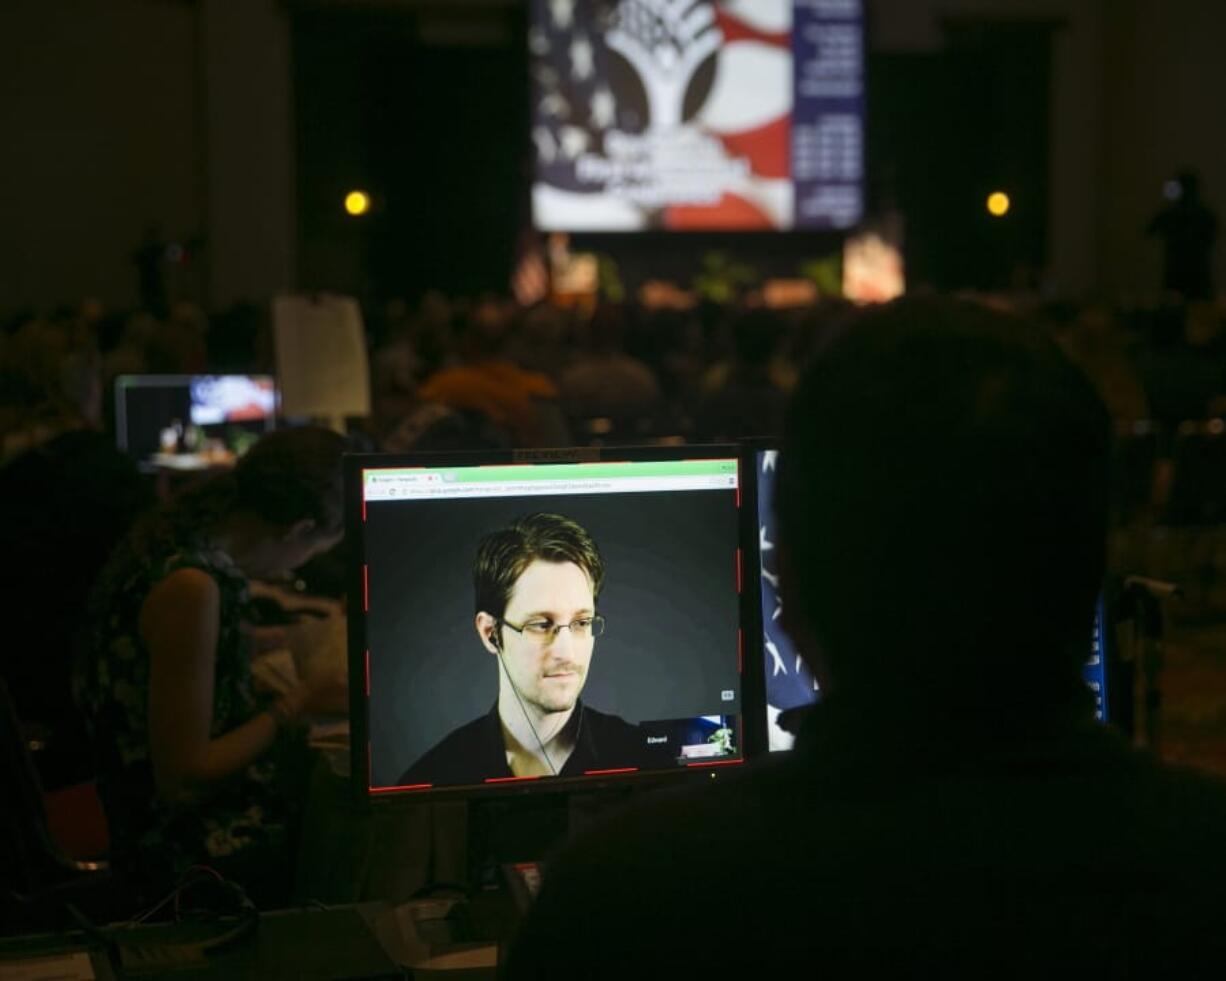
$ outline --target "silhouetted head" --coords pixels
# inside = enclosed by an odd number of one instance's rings
[[[274,527],[287,527],[306,520],[319,534],[336,535],[343,529],[341,460],[346,447],[345,437],[322,427],[306,426],[277,430],[262,436],[238,462],[233,474],[236,491],[235,506],[248,510]]]
[[[1184,168],[1175,176],[1180,188],[1182,200],[1187,201],[1199,200],[1200,192],[1200,180],[1198,172],[1190,168]]]
[[[747,368],[765,368],[777,351],[786,326],[779,312],[765,307],[757,307],[741,311],[736,316],[732,324],[734,350],[738,364]]]
[[[846,700],[871,700],[929,714],[1041,714],[1084,693],[1078,670],[1088,654],[1094,604],[1104,571],[1109,447],[1109,417],[1087,380],[1038,329],[1017,318],[960,302],[909,298],[863,313],[827,345],[805,373],[790,407],[780,465],[779,511],[788,618],[816,641],[813,669],[826,691]]]
[[[116,576],[131,574],[121,570],[147,566],[153,557],[176,553],[186,546],[230,549],[230,557],[250,576],[275,576],[297,568],[338,543],[343,531],[342,457],[347,445],[345,438],[329,430],[309,426],[277,430],[261,437],[231,470],[218,472],[183,488],[166,504],[137,521],[125,543],[112,558]]]

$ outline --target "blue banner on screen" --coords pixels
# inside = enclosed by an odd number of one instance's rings
[[[757,487],[761,596],[767,706],[768,744],[771,750],[790,749],[794,736],[779,727],[777,720],[780,712],[813,702],[818,696],[818,685],[781,625],[782,603],[778,592],[779,580],[775,506],[776,470],[778,451],[768,450],[756,454]]]
[[[1083,669],[1083,677],[1094,696],[1096,718],[1100,721],[1107,721],[1107,681],[1105,664],[1106,658],[1106,627],[1107,621],[1105,600],[1100,598],[1096,610],[1093,631],[1091,654]]]
[[[538,229],[565,231],[844,229],[859,223],[863,210],[864,51],[862,0],[533,0],[529,40],[533,80],[533,137],[536,159],[532,212]]]

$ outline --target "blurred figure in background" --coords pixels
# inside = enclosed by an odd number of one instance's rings
[[[153,359],[151,354],[159,328],[158,322],[151,314],[140,312],[124,318],[114,345],[103,354],[102,379],[107,403],[112,405],[114,380],[121,375],[150,373],[153,369]]]
[[[88,595],[107,557],[138,515],[152,504],[152,491],[131,460],[119,452],[100,426],[101,402],[99,361],[88,323],[66,315],[56,322],[32,321],[20,329],[0,353],[0,416],[3,420],[4,452],[0,472],[0,593],[4,596],[6,637],[0,655],[0,668],[20,718],[46,746],[38,758],[43,784],[50,789],[88,779],[92,770],[79,714],[72,702],[69,676],[75,638],[84,620]]]
[[[141,306],[156,318],[164,317],[168,311],[168,290],[167,286],[168,244],[160,227],[155,224],[146,227],[138,244],[132,253],[131,259],[137,270],[137,283]]]
[[[603,435],[611,439],[630,440],[651,433],[660,410],[661,393],[655,376],[645,363],[625,353],[623,346],[625,331],[625,313],[620,307],[603,302],[596,309],[587,325],[582,353],[559,376],[559,385],[572,431],[578,435]],[[598,424],[603,431],[595,433],[592,427]]]
[[[1127,350],[1121,329],[1111,309],[1106,304],[1094,304],[1078,312],[1060,339],[1065,352],[1081,367],[1091,381],[1117,425],[1127,426],[1150,418],[1149,401],[1139,375]]]
[[[564,310],[546,303],[539,303],[531,307],[522,309],[516,320],[517,325],[509,341],[507,354],[511,360],[525,370],[542,373],[556,379],[574,358],[573,321],[577,314],[576,310]]]
[[[187,302],[176,302],[168,315],[155,332],[149,352],[151,370],[158,373],[179,374],[203,374],[208,368],[208,344],[209,322],[203,311],[195,305]]]
[[[440,403],[459,411],[480,413],[505,434],[512,445],[519,447],[564,446],[569,442],[558,398],[558,387],[546,374],[525,370],[512,362],[505,353],[513,324],[513,312],[506,303],[489,296],[476,304],[465,321],[459,344],[459,363],[439,370],[424,381],[417,392],[421,401]]]
[[[694,435],[700,440],[716,441],[734,439],[738,437],[775,435],[780,432],[788,392],[772,377],[772,367],[786,332],[784,320],[777,311],[761,307],[742,311],[734,315],[732,326],[733,354],[731,361],[713,377],[713,386],[702,399],[695,414]]]
[[[34,319],[23,324],[5,340],[0,352],[0,434],[3,438],[2,460],[38,445],[65,430],[101,424],[102,396],[98,353],[91,337],[73,318],[56,322]]]
[[[1211,299],[1213,292],[1210,258],[1217,233],[1217,217],[1201,198],[1200,180],[1196,171],[1185,169],[1167,183],[1164,192],[1169,202],[1155,214],[1146,228],[1146,234],[1161,239],[1163,246],[1163,288],[1190,300]]]

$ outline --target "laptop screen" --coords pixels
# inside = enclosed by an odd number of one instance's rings
[[[350,640],[353,686],[354,771],[368,794],[416,793],[540,781],[605,779],[738,763],[743,759],[738,459],[731,448],[684,448],[642,459],[619,459],[608,449],[598,462],[509,463],[507,459],[353,457],[347,472],[351,543],[354,550]]]
[[[134,457],[143,469],[199,470],[231,464],[263,433],[274,428],[277,406],[277,393],[273,377],[266,375],[121,375],[115,382],[115,410],[116,438],[119,448]]]

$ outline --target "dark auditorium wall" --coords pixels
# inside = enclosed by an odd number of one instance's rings
[[[215,309],[243,300],[259,301],[295,285],[296,222],[294,188],[293,99],[288,5],[281,0],[197,0],[204,132],[207,155],[205,165],[207,220],[209,305]]]
[[[288,10],[279,0],[6,0],[0,6],[0,196],[4,218],[0,234],[0,313],[28,306],[41,308],[91,295],[119,308],[136,302],[136,274],[130,257],[147,226],[157,224],[168,242],[202,237],[207,247],[189,264],[171,269],[171,293],[216,309],[243,298],[261,299],[292,284],[294,238]]]
[[[1218,0],[867,0],[873,50],[884,52],[933,52],[945,48],[947,24],[952,21],[1058,20],[1063,25],[1052,34],[1052,46],[1047,215],[1048,255],[1056,291],[1078,296],[1098,291],[1141,298],[1157,294],[1161,253],[1155,243],[1142,237],[1142,227],[1160,203],[1161,184],[1179,166],[1190,163],[1201,168],[1209,204],[1226,220],[1226,127],[1221,126],[1221,93],[1226,91],[1226,59],[1221,56],[1221,39],[1226,36],[1226,5]],[[1218,289],[1226,289],[1226,244],[1216,250],[1214,266]]]
[[[5,0],[0,5],[0,286],[0,313],[94,295],[116,306],[135,302],[135,274],[129,257],[147,224],[158,221],[169,237],[202,234],[211,244],[198,265],[175,271],[178,293],[216,309],[244,296],[262,298],[286,286],[320,284],[295,280],[303,237],[298,227],[298,169],[312,164],[295,158],[295,113],[313,116],[316,107],[293,91],[293,22],[304,11],[448,9],[436,0],[386,0],[368,4],[337,0]],[[1207,0],[867,0],[873,51],[888,54],[943,51],[946,20],[1044,18],[1064,23],[1052,38],[1045,250],[1057,292],[1152,295],[1159,281],[1159,250],[1139,231],[1156,206],[1163,179],[1185,162],[1201,167],[1210,204],[1226,216],[1226,127],[1220,126],[1220,93],[1226,90],[1226,61],[1219,52],[1226,29],[1226,3]],[[466,20],[480,7],[516,16],[519,0],[465,3]],[[1219,287],[1226,287],[1226,247],[1218,248],[1214,263]],[[516,158],[495,162],[492,142],[490,166],[503,169],[489,187],[500,187]],[[439,59],[456,38],[426,39]],[[341,241],[331,260],[356,261]],[[482,261],[507,250],[505,232]]]
[[[1110,0],[1111,16],[1104,19],[1102,82],[1104,123],[1099,148],[1102,177],[1097,249],[1100,259],[1100,285],[1111,294],[1128,295],[1158,282],[1159,251],[1156,243],[1137,234],[1159,205],[1161,184],[1179,167],[1191,164],[1201,171],[1206,199],[1219,217],[1219,241],[1212,264],[1217,291],[1226,291],[1226,160],[1226,114],[1222,111],[1226,88],[1226,3],[1216,0]]]
[[[0,213],[0,312],[28,305],[42,306],[92,294],[110,303],[131,303],[135,297],[135,271],[129,258],[148,222],[160,222],[168,235],[184,234],[202,227],[199,163],[202,146],[194,108],[196,13],[191,5],[130,0],[103,3],[86,0],[6,0],[0,7]]]

